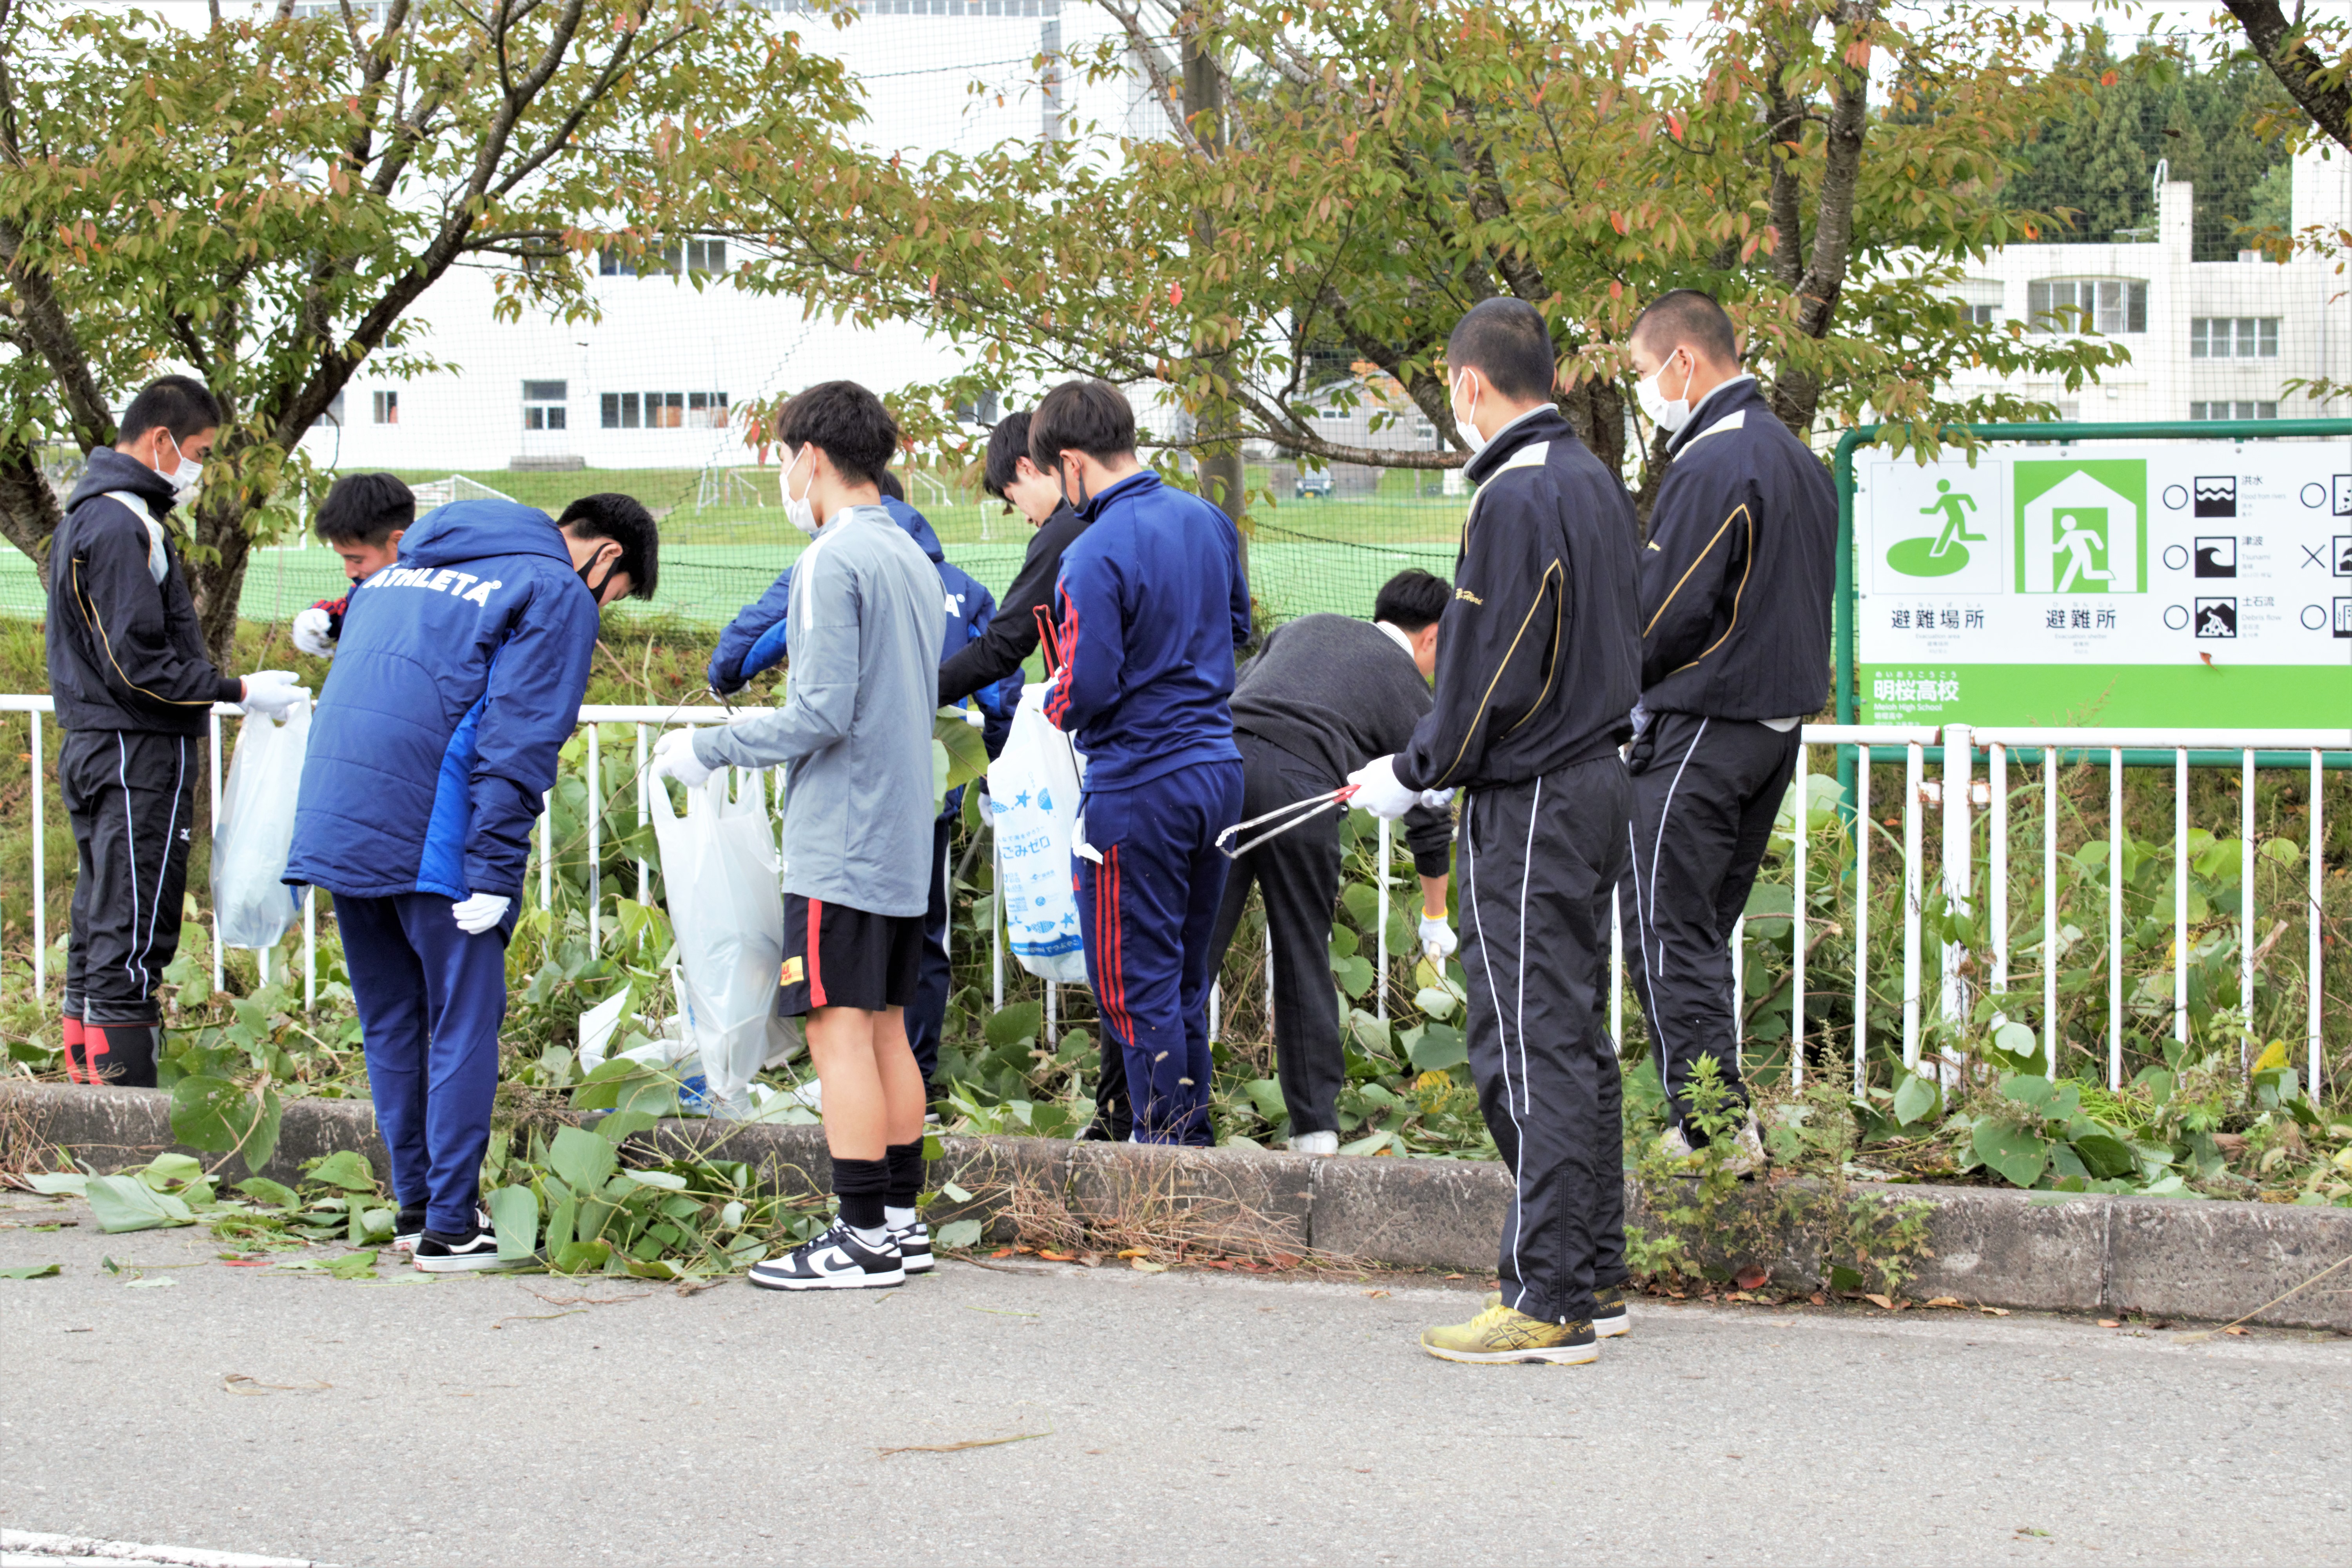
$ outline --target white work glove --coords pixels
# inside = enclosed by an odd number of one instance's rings
[[[688,728],[675,728],[666,731],[656,742],[651,761],[650,771],[654,776],[674,778],[690,790],[707,782],[715,770],[698,760],[693,750],[693,731]]]
[[[1449,805],[1456,791],[1450,787],[1443,789],[1433,789],[1421,792],[1420,804],[1429,810],[1442,810]]]
[[[291,624],[291,639],[298,651],[310,657],[331,658],[335,651],[335,643],[331,632],[331,619],[326,608],[313,605],[299,612]]]
[[[504,916],[512,901],[509,896],[476,894],[452,904],[453,916],[459,929],[467,935],[478,934],[494,928]]]
[[[298,679],[293,672],[282,670],[262,670],[243,678],[243,709],[246,714],[279,718],[308,698],[309,692],[298,684]]]
[[[1388,821],[1400,818],[1422,801],[1422,793],[1402,784],[1395,777],[1393,754],[1376,758],[1348,776],[1348,783],[1358,789],[1351,804]]]
[[[1454,953],[1458,945],[1456,935],[1443,915],[1431,916],[1424,912],[1419,923],[1419,937],[1424,957],[1434,966],[1442,967],[1445,960]]]

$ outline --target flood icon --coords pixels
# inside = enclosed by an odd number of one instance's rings
[[[2200,518],[2233,518],[2237,516],[2236,479],[2234,476],[2200,476],[2193,480],[2194,516]]]
[[[1897,542],[1887,552],[1888,565],[1904,574],[1919,577],[1939,577],[1965,569],[1970,559],[1966,543],[1986,542],[1986,535],[1968,530],[1967,513],[1978,506],[1973,498],[1963,492],[1952,492],[1949,479],[1937,480],[1937,499],[1920,510],[1921,515],[1944,519],[1941,528],[1934,538],[1920,536]]]

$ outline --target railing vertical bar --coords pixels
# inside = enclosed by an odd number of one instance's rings
[[[1056,1019],[1059,984],[1049,981],[1045,986],[1043,1031],[1040,1046],[1050,1052],[1054,1047],[1056,1033]]]
[[[1969,726],[1957,723],[1944,726],[1940,867],[1947,908],[1955,916],[1967,913],[1972,906],[1972,820],[1970,797],[1973,777],[1973,746]],[[1948,1032],[1947,1040],[1956,1042],[1970,1016],[1970,1005],[1961,968],[1969,955],[1958,941],[1948,940],[1939,944],[1939,1015]],[[1938,1069],[1939,1081],[1952,1083],[1958,1069],[1957,1043],[1948,1045]]]
[[[2307,1095],[2315,1101],[2319,1099],[2322,1047],[2322,906],[2323,902],[2322,821],[2324,775],[2322,753],[2315,749],[2310,754],[2308,944],[2306,975],[2307,1010]]]
[[[1865,1091],[1867,1028],[1869,908],[1868,858],[1872,830],[1869,798],[1871,769],[1869,747],[1860,747],[1855,772],[1855,855],[1853,886],[1853,1092],[1859,1099]]]
[[[636,822],[643,844],[643,831],[650,823],[647,769],[647,725],[639,722],[635,727],[633,777],[633,789],[636,798]],[[636,900],[642,905],[650,904],[650,871],[648,860],[641,855],[636,858],[637,884]],[[765,792],[763,786],[761,790],[763,807]]]
[[[2108,1028],[2109,1089],[2121,1089],[2123,980],[2123,778],[2121,748],[2109,749],[2109,851],[2108,949],[2106,956],[2109,1000]]]
[[[1388,931],[1390,913],[1390,893],[1391,843],[1391,826],[1387,818],[1378,820],[1377,926],[1376,1016],[1385,1023],[1389,1017],[1390,957]]]
[[[587,884],[587,927],[590,953],[601,952],[601,836],[600,732],[597,724],[588,724],[585,771],[586,800]]]
[[[1904,871],[1903,1059],[1906,1069],[1917,1070],[1920,1017],[1920,968],[1923,826],[1921,816],[1924,752],[1921,745],[1914,741],[1906,745],[1904,826],[1906,862]]]
[[[2242,1071],[2251,1069],[2254,973],[2255,869],[2255,751],[2246,747],[2242,753],[2241,900],[2241,1006],[2246,1021],[2241,1038]]]
[[[1989,828],[1989,920],[1992,942],[1991,984],[1995,992],[2006,994],[2010,965],[2008,852],[2009,804],[2007,784],[2007,746],[1996,742],[1989,747],[1989,785],[1990,819]]]
[[[1222,994],[1221,982],[1213,983],[1208,999],[1208,1039],[1213,1046],[1220,1041]]]
[[[37,708],[30,712],[31,763],[31,789],[33,836],[33,906],[32,910],[34,1001],[37,1007],[42,1005],[45,995],[46,950],[46,870],[44,811],[46,789],[43,716]]]
[[[553,883],[552,789],[543,793],[541,816],[540,820],[541,835],[540,876],[542,910],[552,910]]]
[[[306,1013],[315,1011],[317,941],[316,921],[316,888],[306,886],[303,890],[304,954],[304,1008]]]
[[[992,860],[992,1012],[1002,1012],[1003,1007],[1005,914],[1003,906],[1003,882],[997,838],[992,825],[990,828]]]
[[[2043,988],[2042,1026],[2046,1073],[2054,1079],[2057,1068],[2057,1017],[2056,996],[2057,954],[2057,863],[2059,829],[2058,750],[2047,745],[2042,749],[2043,798],[2043,915],[2042,956]]]
[[[219,821],[222,776],[221,744],[222,730],[220,717],[216,710],[208,716],[210,831],[215,843]],[[211,918],[213,985],[216,992],[225,988],[224,959],[217,908],[214,908]]]
[[[1792,773],[1795,795],[1792,855],[1791,1046],[1790,1080],[1792,1089],[1802,1088],[1805,1016],[1807,907],[1806,901],[1810,814],[1808,795],[1807,753],[1801,735]]]
[[[2189,1038],[2188,982],[2189,965],[2188,952],[2189,868],[2188,841],[2189,827],[2189,773],[2188,750],[2176,747],[2174,879],[2175,882],[2174,916],[2175,972],[2174,976],[2174,1037],[2184,1044]]]
[[[1746,915],[1736,918],[1730,939],[1730,958],[1732,976],[1731,996],[1735,1054],[1735,1068],[1744,1072],[1744,959]]]

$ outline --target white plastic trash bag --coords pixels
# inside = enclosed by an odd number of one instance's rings
[[[310,703],[300,702],[281,721],[256,714],[242,719],[222,796],[220,816],[215,830],[211,869],[213,900],[222,942],[225,946],[263,949],[274,946],[300,915],[299,890],[284,883],[310,721]]]
[[[1026,685],[1003,748],[988,770],[988,800],[996,847],[998,889],[1012,952],[1026,971],[1048,981],[1083,984],[1087,978],[1070,858],[1085,762],[1066,735],[1047,721],[1042,710],[1045,684]]]
[[[721,768],[704,784],[687,792],[688,814],[677,816],[665,784],[656,780],[649,788],[651,813],[667,889],[668,910],[686,982],[679,999],[686,1019],[686,1036],[699,1051],[707,1098],[714,1116],[738,1118],[750,1113],[749,1086],[771,1052],[771,1025],[782,966],[782,913],[777,858],[762,786],[751,779],[736,800],[727,795],[730,770]]]

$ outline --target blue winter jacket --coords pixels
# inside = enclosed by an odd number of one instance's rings
[[[1237,649],[1251,639],[1250,604],[1234,524],[1213,505],[1145,471],[1120,480],[1092,498],[1082,512],[1090,525],[1065,552],[1056,588],[1055,668],[1045,697],[1045,717],[1072,736],[1087,760],[1087,792],[1131,787],[1192,763],[1238,759],[1230,709]]]
[[[598,629],[598,606],[575,573],[559,530],[543,511],[510,501],[459,501],[436,509],[403,537],[397,563],[376,573],[352,592],[336,657],[313,717],[287,879],[351,896],[520,894],[532,827],[584,696]]]
[[[710,686],[723,695],[740,689],[759,673],[782,661],[787,654],[787,616],[792,573],[788,567],[761,597],[743,609],[721,633],[708,668]],[[904,501],[884,498],[883,507],[935,563],[943,584],[945,616],[942,660],[983,635],[996,608],[992,595],[978,581],[946,560],[936,533],[920,512]],[[973,701],[987,718],[983,733],[991,757],[1000,751],[1020,698],[1021,682],[1017,674],[974,694]],[[950,813],[961,803],[960,789],[947,803]]]

